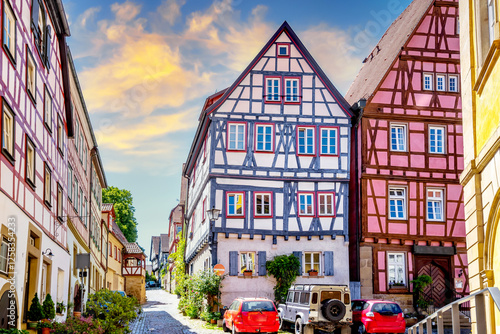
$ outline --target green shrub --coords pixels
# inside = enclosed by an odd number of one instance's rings
[[[14,328],[10,328],[12,329],[0,329],[0,334],[29,334],[29,332],[25,330],[21,330]]]
[[[29,321],[33,321],[35,322],[44,319],[44,313],[36,292],[33,298],[29,309],[27,315],[27,317]]]
[[[142,311],[137,300],[133,297],[124,297],[117,292],[106,290],[108,289],[103,289],[90,296],[87,302],[87,314],[94,316],[104,331],[104,333],[117,334],[130,333],[129,326],[130,322],[136,319]]]
[[[266,267],[268,274],[274,276],[276,283],[274,290],[275,298],[276,302],[281,303],[286,300],[287,293],[289,289],[299,274],[300,266],[300,261],[292,254],[290,255],[282,255],[274,257],[274,259],[266,262]]]
[[[97,320],[90,317],[84,317],[80,318],[72,317],[68,317],[65,323],[54,323],[54,328],[51,332],[55,334],[73,334],[77,333],[96,334],[104,334],[104,331]]]
[[[42,307],[45,319],[53,320],[55,317],[55,306],[50,294],[47,294],[47,295],[43,303]]]

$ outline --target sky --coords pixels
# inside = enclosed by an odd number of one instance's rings
[[[370,53],[387,28],[409,4],[412,0],[267,0],[147,0],[141,1],[73,0],[64,2],[72,36],[67,39],[75,63],[103,163],[108,185],[130,190],[133,196],[138,224],[138,241],[149,257],[151,236],[168,232],[168,219],[171,210],[179,203],[182,165],[186,160],[198,123],[198,118],[206,97],[231,85],[281,25],[286,20],[339,91],[344,95],[361,67],[363,59]]]

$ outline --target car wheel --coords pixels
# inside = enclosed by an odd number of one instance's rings
[[[365,328],[363,324],[360,324],[357,329],[357,334],[366,334],[366,332]]]
[[[346,312],[346,308],[344,304],[339,300],[335,299],[331,299],[324,302],[324,303],[321,308],[323,316],[330,321],[335,322],[340,321],[344,317]]]
[[[278,313],[279,319],[279,330],[283,330],[285,326],[284,321],[281,314],[282,313]]]
[[[303,328],[302,319],[299,317],[298,317],[295,322],[294,331],[295,334],[303,334]]]
[[[237,334],[240,333],[236,331],[234,323],[232,329],[232,334]]]
[[[227,328],[225,320],[224,320],[222,325],[223,331],[224,332],[229,332],[231,331]]]

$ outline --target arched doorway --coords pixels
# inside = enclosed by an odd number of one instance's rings
[[[82,290],[80,285],[78,284],[76,284],[74,290],[74,296],[73,300],[74,306],[74,311],[77,312],[81,312],[82,308]]]
[[[0,298],[0,328],[5,329],[12,328],[16,328],[17,324],[18,316],[18,307],[16,298],[12,296],[12,291],[8,290],[4,292]],[[13,301],[11,304],[11,299]]]

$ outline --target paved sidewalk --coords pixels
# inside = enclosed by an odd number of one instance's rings
[[[190,319],[182,315],[177,309],[178,301],[177,296],[158,288],[147,290],[147,303],[143,305],[143,312],[140,318],[132,324],[130,328],[133,334],[147,334],[151,333],[160,334],[223,334],[222,330],[212,330],[204,327],[206,322],[196,319]]]

